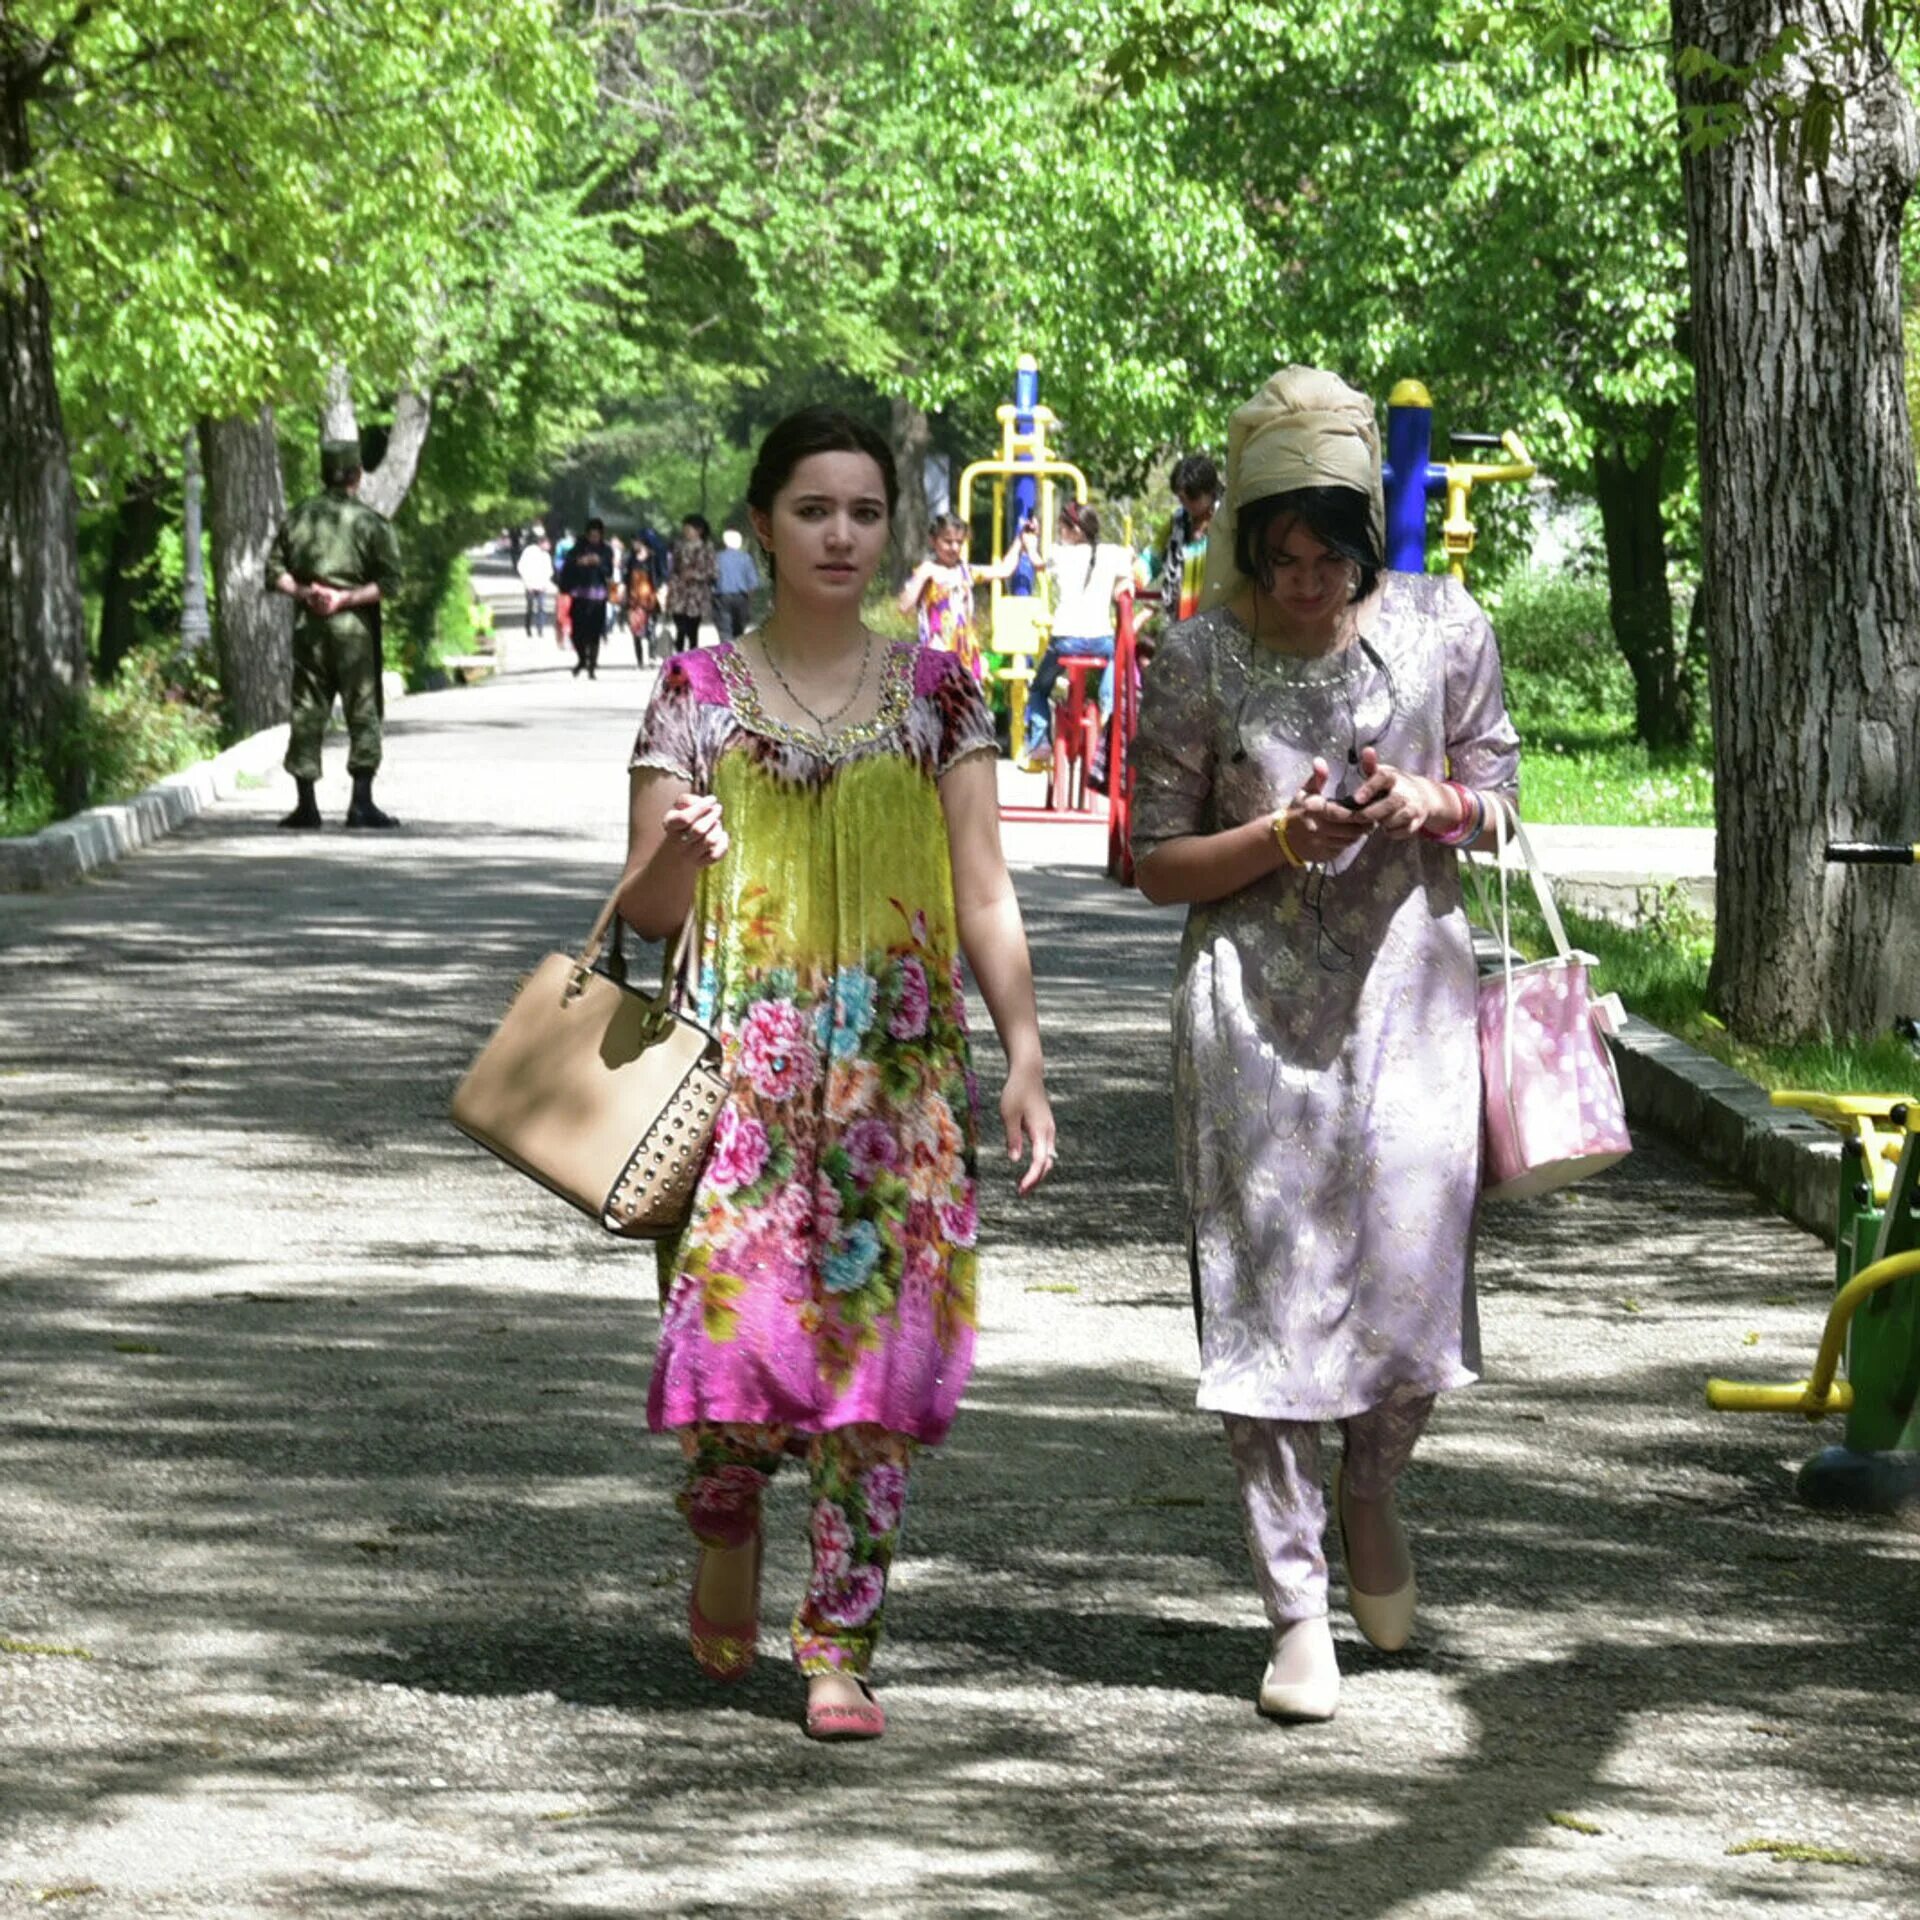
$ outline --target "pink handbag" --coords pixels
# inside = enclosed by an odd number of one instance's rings
[[[1492,806],[1500,889],[1501,972],[1484,977],[1479,988],[1477,1014],[1484,1087],[1483,1190],[1488,1199],[1518,1199],[1549,1192],[1610,1167],[1631,1151],[1620,1081],[1604,1036],[1616,1030],[1621,1014],[1617,998],[1592,999],[1587,975],[1594,956],[1571,949],[1548,885],[1521,822],[1496,801]],[[1511,825],[1557,953],[1549,959],[1515,966],[1511,949],[1506,830]]]

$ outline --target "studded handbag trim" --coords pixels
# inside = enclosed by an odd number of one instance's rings
[[[694,1192],[709,1151],[727,1083],[718,1071],[704,1063],[690,1070],[640,1140],[609,1195],[603,1210],[603,1223],[610,1231],[632,1238],[662,1238],[677,1233],[689,1218]]]

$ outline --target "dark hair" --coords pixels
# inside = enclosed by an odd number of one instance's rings
[[[880,470],[890,522],[898,508],[899,482],[892,452],[884,436],[842,409],[822,404],[800,409],[778,422],[762,440],[748,483],[747,498],[750,507],[770,515],[774,500],[802,461],[814,455],[839,452],[863,454],[872,459]]]
[[[945,512],[934,516],[929,526],[928,537],[930,542],[945,533],[956,532],[964,535],[969,532],[968,523],[955,513]]]
[[[1100,525],[1098,513],[1094,508],[1077,500],[1069,500],[1062,507],[1060,516],[1063,522],[1081,535],[1087,544],[1089,552],[1086,581],[1083,585],[1091,582],[1098,560]]]
[[[682,515],[681,524],[693,528],[703,540],[710,540],[710,524],[704,515],[693,512]]]
[[[588,520],[583,531],[589,533],[597,532],[604,535],[606,528],[604,520],[596,516]]]
[[[1220,491],[1220,476],[1215,463],[1206,454],[1193,453],[1184,456],[1176,462],[1170,473],[1169,485],[1177,497],[1203,493],[1210,497],[1217,497]]]
[[[1371,594],[1383,565],[1371,523],[1371,502],[1365,494],[1345,487],[1315,487],[1290,490],[1239,505],[1234,548],[1235,567],[1244,577],[1259,580],[1259,563],[1271,527],[1282,521],[1299,524],[1325,547],[1357,566],[1359,576],[1351,599],[1357,602]]]

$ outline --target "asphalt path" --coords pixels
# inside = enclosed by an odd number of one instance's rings
[[[880,1671],[893,1729],[876,1748],[810,1747],[781,1631],[804,1565],[799,1489],[774,1494],[763,1661],[743,1687],[711,1691],[682,1645],[688,1543],[671,1503],[676,1461],[642,1419],[655,1312],[651,1255],[606,1238],[452,1133],[445,1099],[524,970],[582,932],[619,859],[625,758],[645,681],[618,659],[591,686],[520,642],[505,679],[396,705],[380,795],[407,823],[393,836],[277,833],[287,783],[244,795],[74,890],[0,902],[0,1909],[147,1916],[1163,1916],[1605,1916],[1643,1913],[1909,1915],[1920,1908],[1920,1541],[1886,1523],[1815,1516],[1792,1503],[1791,1469],[1820,1438],[1801,1423],[1710,1415],[1699,1390],[1709,1371],[1804,1372],[1827,1288],[1826,1251],[1657,1140],[1586,1189],[1488,1216],[1481,1265],[1488,1379],[1447,1400],[1405,1486],[1424,1599],[1413,1649],[1380,1656],[1335,1612],[1346,1691],[1332,1725],[1288,1731],[1253,1712],[1265,1646],[1216,1425],[1193,1409],[1193,1348],[1168,1147],[1166,993],[1178,923],[1098,875],[1083,831],[1027,830],[1016,848],[1064,1144],[1056,1180],[1025,1204],[990,1155],[979,1368],[952,1440],[919,1471]],[[334,823],[347,790],[336,739],[321,797]]]

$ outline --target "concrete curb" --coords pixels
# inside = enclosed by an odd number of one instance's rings
[[[251,735],[216,756],[160,780],[124,802],[95,807],[20,839],[0,840],[0,891],[40,891],[66,886],[160,838],[237,790],[241,775],[257,775],[284,758],[289,730],[285,723]]]
[[[283,762],[290,731],[285,723],[255,733],[209,759],[160,780],[124,802],[95,807],[25,837],[0,840],[0,893],[52,890],[69,885],[151,843],[238,791],[242,775],[257,777]],[[407,696],[404,677],[390,671],[382,677],[387,704]]]
[[[1729,1067],[1641,1019],[1629,1015],[1624,1031],[1612,1041],[1630,1122],[1654,1126],[1690,1154],[1738,1180],[1796,1224],[1832,1241],[1841,1169],[1841,1136],[1803,1112],[1772,1107],[1767,1091]]]

